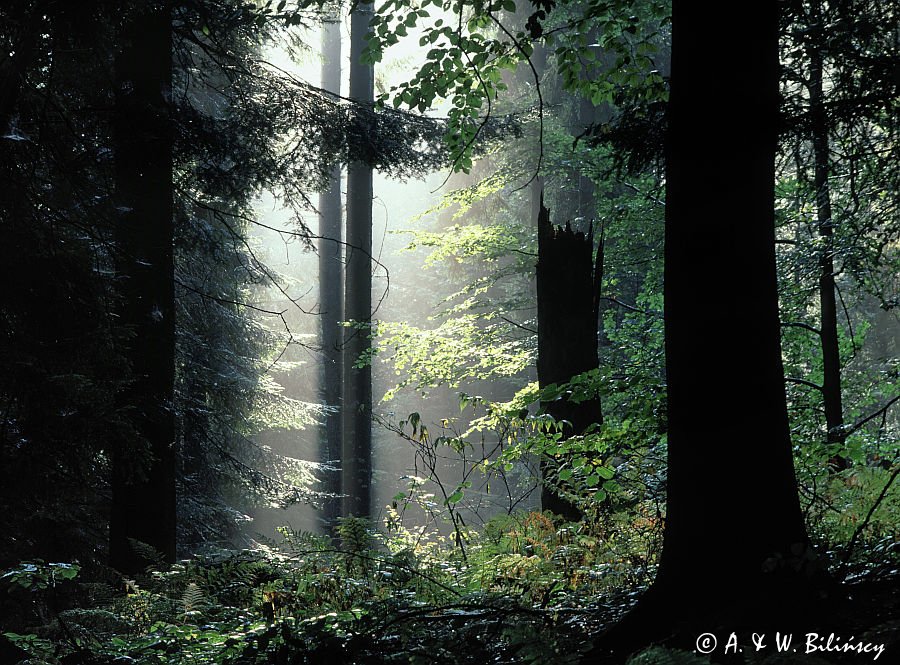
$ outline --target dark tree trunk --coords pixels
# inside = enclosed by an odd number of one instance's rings
[[[322,457],[331,466],[339,464],[341,457],[342,425],[340,412],[343,364],[341,346],[341,323],[344,319],[343,310],[343,278],[341,172],[340,165],[334,165],[329,186],[319,197],[320,240],[318,245],[321,341],[323,357],[322,386],[321,396],[324,403],[335,410],[325,416],[322,446]],[[322,26],[322,88],[340,95],[341,73],[341,39],[339,15],[327,17]],[[323,514],[326,530],[331,529],[340,513],[340,475],[338,471],[327,471],[323,490],[330,496],[325,500]]]
[[[678,603],[690,614],[751,607],[779,584],[781,575],[763,572],[807,545],[793,468],[781,356],[774,248],[774,168],[777,137],[779,71],[777,1],[765,0],[746,12],[736,30],[709,32],[708,6],[676,0],[673,10],[673,51],[666,175],[665,318],[669,432],[668,500],[665,539],[657,585],[669,593],[685,594]],[[737,113],[751,122],[735,123]]]
[[[134,378],[123,399],[135,429],[133,440],[123,441],[113,453],[112,504],[110,524],[110,564],[121,572],[136,573],[149,563],[141,548],[133,548],[134,540],[150,546],[167,561],[174,561],[176,540],[174,419],[173,398],[175,363],[173,256],[173,134],[171,117],[172,47],[171,4],[162,1],[138,0],[127,8],[116,63],[116,94],[114,128],[116,204],[118,213],[117,234],[120,255],[119,282],[122,295],[121,324],[131,333],[126,346]]]
[[[598,367],[597,340],[598,291],[602,257],[602,251],[595,267],[592,233],[574,232],[567,223],[565,229],[551,225],[548,209],[541,205],[538,226],[537,300],[538,316],[538,378],[541,387],[569,382],[573,377]],[[564,437],[582,434],[592,425],[602,425],[601,405],[598,399],[574,402],[564,396],[559,399],[542,403],[542,408],[558,421],[566,420],[571,424],[563,430]],[[544,485],[541,496],[542,507],[574,522],[581,518],[580,511],[570,502]],[[542,475],[548,471],[553,462],[547,460],[541,463]]]
[[[342,476],[343,510],[344,516],[366,516],[370,515],[372,393],[371,368],[366,358],[363,368],[354,366],[368,353],[372,305],[372,223],[373,173],[365,158],[349,163],[347,186],[347,226],[345,306],[345,317],[362,327],[345,328],[344,356]],[[365,38],[372,13],[371,3],[359,2],[351,13],[350,76],[350,97],[361,104],[371,104],[374,98],[374,67],[361,63],[361,56],[366,44]],[[367,113],[363,122],[372,122],[372,116]]]
[[[758,1],[725,31],[715,21],[722,18],[705,3],[674,0],[672,27],[672,66],[666,172],[665,323],[668,400],[668,484],[664,542],[658,576],[635,610],[601,640],[600,647],[630,648],[675,633],[675,643],[692,649],[699,634],[726,625],[728,630],[763,631],[778,625],[781,631],[810,616],[804,556],[808,543],[793,468],[781,356],[774,245],[774,170],[778,114],[778,3],[774,0]]]
[[[837,317],[836,290],[834,267],[834,232],[829,181],[830,164],[828,123],[824,103],[822,38],[824,33],[819,26],[819,40],[810,50],[810,106],[814,169],[814,183],[817,212],[817,230],[821,243],[819,261],[820,334],[823,368],[823,379],[822,390],[828,443],[841,444],[845,441],[842,400],[841,369]],[[839,454],[835,454],[830,461],[834,468],[848,468],[848,460]],[[821,26],[821,13],[817,4],[814,20]]]

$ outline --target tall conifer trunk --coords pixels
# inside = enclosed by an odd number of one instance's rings
[[[817,30],[815,44],[809,49],[810,65],[809,83],[810,107],[814,170],[814,182],[817,216],[817,231],[821,242],[819,264],[820,336],[823,367],[822,391],[828,443],[842,444],[845,439],[842,401],[841,368],[838,331],[834,255],[834,228],[829,180],[830,170],[830,147],[828,125],[824,101],[823,76],[823,49],[824,31],[822,25],[821,6],[817,1],[814,5],[813,19]],[[839,468],[846,468],[848,461],[838,453],[832,457],[832,464]]]
[[[344,349],[342,491],[344,496],[343,509],[344,516],[369,516],[371,489],[371,447],[372,387],[371,368],[367,360],[361,368],[356,366],[370,348],[369,338],[372,308],[372,223],[373,173],[365,154],[348,165],[347,192],[347,215],[345,317],[361,326],[345,329]],[[374,67],[361,62],[372,12],[371,3],[359,2],[351,13],[350,76],[349,96],[357,103],[371,107],[374,97]],[[374,116],[364,111],[363,124],[374,121]],[[372,128],[361,127],[363,137]]]
[[[149,544],[167,560],[174,561],[176,540],[175,478],[175,424],[173,408],[175,365],[173,236],[173,133],[170,107],[172,79],[172,14],[169,0],[136,0],[125,8],[116,63],[116,89],[114,132],[117,236],[120,261],[118,279],[122,297],[121,322],[131,335],[126,345],[134,379],[122,399],[135,429],[133,438],[122,441],[113,453],[112,504],[110,524],[110,562],[114,568],[129,573],[141,570],[149,563],[132,541]]]
[[[336,164],[332,169],[329,188],[320,195],[319,206],[320,239],[318,246],[321,340],[323,363],[321,395],[324,403],[335,410],[325,416],[321,456],[331,464],[339,464],[341,459],[342,417],[340,412],[343,364],[341,346],[341,323],[344,319],[343,310],[343,270],[341,168]],[[341,38],[339,13],[325,18],[322,27],[322,89],[340,95],[341,75]],[[330,529],[340,514],[340,501],[337,497],[341,488],[339,471],[329,471],[325,477],[325,491],[334,498],[327,498],[324,505],[324,517],[326,529]]]

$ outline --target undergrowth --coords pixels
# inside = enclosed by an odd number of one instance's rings
[[[407,527],[395,512],[381,532],[363,519],[347,518],[339,522],[332,537],[281,528],[276,541],[258,543],[253,550],[209,552],[172,565],[153,568],[131,580],[96,571],[81,571],[77,563],[26,561],[3,573],[1,662],[40,665],[214,664],[219,665],[386,663],[424,664],[445,663],[576,663],[602,628],[622,616],[654,576],[661,524],[654,514],[642,512],[640,505],[572,525],[537,511],[497,516],[482,526],[447,537]],[[875,579],[898,571],[896,487],[888,483],[896,470],[874,467],[823,475],[807,511],[810,527],[836,574],[843,579]],[[633,663],[706,662],[689,655],[657,649],[634,656]]]
[[[63,665],[99,663],[218,663],[225,665],[268,663],[512,663],[573,662],[588,646],[589,616],[598,597],[618,593],[624,584],[634,588],[647,582],[648,552],[631,551],[630,559],[609,544],[627,540],[626,524],[612,522],[604,526],[560,525],[545,514],[532,512],[494,518],[479,535],[470,533],[466,559],[437,536],[417,537],[397,525],[387,534],[377,533],[364,519],[342,519],[333,538],[281,528],[280,539],[246,551],[224,551],[198,556],[115,585],[82,580],[77,566],[28,562],[3,575],[18,617],[3,628],[10,650],[29,665]]]

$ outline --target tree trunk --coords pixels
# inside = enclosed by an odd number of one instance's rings
[[[372,392],[371,367],[366,356],[370,346],[369,340],[372,305],[372,223],[373,173],[364,155],[348,165],[347,194],[347,228],[345,306],[345,317],[361,327],[345,328],[344,357],[342,475],[343,512],[345,516],[366,516],[370,515]],[[350,76],[350,98],[361,104],[370,106],[374,98],[374,71],[372,66],[360,62],[372,12],[371,3],[359,2],[351,13]],[[373,122],[373,116],[365,111],[361,122]],[[355,367],[363,359],[363,367]]]
[[[598,368],[597,339],[597,292],[602,265],[595,270],[592,233],[574,232],[567,223],[565,229],[551,225],[548,209],[541,205],[538,227],[537,300],[538,314],[538,378],[541,387],[569,382],[573,376]],[[576,403],[562,397],[556,400],[542,403],[542,408],[558,421],[566,420],[570,423],[563,431],[563,437],[583,434],[591,425],[603,423],[600,401],[596,399]],[[581,513],[573,504],[544,485],[541,496],[542,507],[573,521],[581,520]],[[550,460],[541,463],[542,476],[550,469]]]
[[[821,244],[819,261],[820,336],[823,366],[823,379],[822,390],[828,443],[843,444],[844,440],[840,357],[837,318],[836,289],[834,270],[834,250],[833,225],[829,180],[830,162],[828,125],[824,103],[821,17],[818,19],[820,40],[809,50],[810,62],[810,111],[812,122],[812,136],[814,167],[814,183],[817,211],[817,229]],[[833,468],[848,468],[849,461],[838,453],[831,458]],[[822,16],[817,4],[816,16]]]
[[[782,563],[807,544],[794,475],[781,358],[774,246],[774,191],[778,109],[778,61],[777,2],[765,0],[743,15],[738,31],[706,31],[708,7],[677,0],[673,12],[673,51],[666,175],[665,316],[669,433],[668,499],[665,540],[657,585],[687,592],[681,604],[695,613],[758,598],[761,589],[772,589],[780,575],[762,573],[782,556]],[[735,124],[732,114],[739,110],[754,122]],[[726,82],[721,86],[710,86],[710,80]],[[729,58],[709,57],[727,51]]]
[[[118,218],[119,281],[122,295],[121,324],[132,334],[126,345],[134,379],[122,399],[131,414],[135,430],[133,439],[121,442],[113,454],[112,505],[110,524],[110,564],[125,574],[141,571],[150,561],[144,548],[134,548],[134,540],[150,546],[168,561],[174,561],[176,541],[174,417],[173,398],[175,367],[173,240],[173,132],[171,119],[172,47],[171,6],[168,2],[137,0],[128,9],[116,62],[116,90],[114,132],[116,202]]]
[[[341,168],[336,164],[332,170],[329,188],[320,195],[319,206],[320,239],[318,245],[321,341],[323,357],[322,386],[321,396],[324,404],[336,410],[325,415],[322,442],[322,458],[331,466],[339,464],[341,457],[342,416],[340,411],[343,367],[341,344],[341,323],[344,319],[343,308],[343,280]],[[322,89],[340,95],[341,75],[341,38],[339,14],[324,19],[322,27]],[[324,491],[330,496],[325,499],[323,514],[326,530],[330,530],[340,513],[340,476],[338,471],[327,471],[325,477]]]
[[[778,625],[782,631],[811,615],[805,574],[811,571],[804,557],[808,543],[794,476],[781,357],[774,245],[774,190],[778,111],[778,3],[774,0],[759,1],[726,31],[713,23],[722,18],[705,3],[674,0],[672,27],[673,50],[666,168],[665,323],[668,400],[668,484],[664,542],[657,579],[633,612],[609,632],[599,647],[624,649],[676,634],[675,644],[692,649],[699,634],[727,625],[728,630],[763,631]]]

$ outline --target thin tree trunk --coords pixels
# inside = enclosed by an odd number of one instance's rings
[[[123,441],[113,453],[112,504],[110,523],[110,564],[127,574],[141,570],[149,563],[146,553],[133,546],[134,540],[150,546],[166,560],[174,561],[176,552],[174,379],[175,369],[173,235],[173,133],[170,107],[172,76],[172,23],[170,3],[150,0],[139,0],[129,5],[116,62],[116,92],[114,130],[116,202],[119,215],[117,232],[120,258],[119,279],[122,296],[121,323],[132,335],[126,344],[134,380],[122,398],[135,426],[134,440]]]
[[[370,346],[369,340],[372,306],[372,223],[373,173],[365,158],[349,163],[347,185],[347,228],[345,304],[345,317],[361,326],[345,329],[344,357],[342,475],[343,512],[345,516],[366,516],[370,514],[371,490],[371,441],[372,391],[371,366],[365,357]],[[359,103],[370,106],[374,98],[374,71],[372,66],[360,62],[372,12],[371,3],[359,2],[351,13],[350,76],[350,98]],[[366,114],[362,122],[373,122],[374,115]],[[357,367],[362,359],[363,367]]]
[[[341,166],[335,165],[332,170],[329,188],[320,195],[319,204],[320,239],[318,249],[320,300],[321,343],[323,356],[322,387],[322,399],[325,404],[335,410],[325,416],[322,446],[322,458],[331,465],[339,464],[341,457],[342,428],[340,407],[341,401],[343,363],[341,347],[341,323],[344,319],[343,310],[343,278],[341,174]],[[322,28],[322,89],[339,94],[341,81],[341,38],[339,14],[325,19]],[[325,477],[324,491],[332,496],[326,499],[324,505],[325,528],[329,531],[340,514],[340,476],[338,471],[329,471]]]
[[[577,175],[578,191],[576,217],[582,218],[585,224],[592,222],[596,216],[597,207],[595,197],[596,188],[592,180],[579,170]],[[597,109],[590,100],[582,98],[579,102],[575,131],[579,134],[586,132],[597,120]]]
[[[836,289],[834,270],[834,251],[833,222],[829,183],[830,157],[828,127],[824,103],[822,50],[818,43],[810,49],[810,110],[812,121],[812,134],[814,169],[814,182],[817,210],[817,230],[821,243],[819,262],[819,293],[821,318],[820,335],[823,366],[823,379],[822,390],[828,443],[839,444],[844,443],[841,371],[837,318]],[[849,462],[839,454],[832,456],[831,464],[838,468],[846,468]]]
[[[530,58],[534,72],[523,69],[519,70],[521,76],[526,79],[535,76],[539,79],[534,84],[539,87],[547,66],[547,52],[545,46],[539,42],[534,44],[533,52]],[[540,218],[543,196],[544,179],[540,172],[536,172],[529,186],[530,219],[535,221]],[[541,152],[543,145],[538,145],[533,160],[536,169]],[[546,90],[542,89],[542,95],[546,94]],[[540,109],[541,113],[545,113],[545,109]]]

